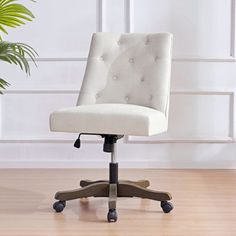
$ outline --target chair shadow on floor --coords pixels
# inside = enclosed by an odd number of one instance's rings
[[[79,221],[88,222],[103,222],[107,223],[106,216],[108,209],[108,203],[107,198],[84,198],[86,199],[82,199],[75,201],[73,202],[75,203],[68,203],[65,209],[63,214],[66,214],[66,210],[71,211],[76,215],[78,216]],[[127,198],[122,198],[118,199],[118,206],[117,211],[125,215],[129,214],[131,215],[148,213],[146,214],[159,214],[157,213],[163,214],[163,211],[157,207],[156,206],[155,210],[150,210],[149,206],[151,200],[145,199],[138,199],[138,201],[140,201],[136,207],[137,208],[127,208],[123,206],[119,206],[119,202],[122,203],[122,202],[127,200]],[[105,216],[101,218],[102,214],[103,215]],[[61,216],[59,219],[62,220]]]

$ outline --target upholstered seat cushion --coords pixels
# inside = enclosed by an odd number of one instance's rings
[[[50,115],[50,125],[51,131],[65,132],[80,133],[84,132],[85,133],[114,134],[127,135],[135,135],[142,136],[158,134],[167,130],[167,119],[163,113],[154,109],[142,106],[127,104],[94,104],[92,105],[84,105],[68,108],[58,110],[54,112]]]

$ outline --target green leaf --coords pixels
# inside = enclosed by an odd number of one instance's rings
[[[3,89],[3,90],[7,88],[6,87],[10,85],[8,82],[0,78],[0,89]],[[0,94],[2,94],[2,91],[0,90]]]
[[[26,44],[22,43],[14,43],[3,41],[0,34],[0,61],[2,61],[10,64],[14,64],[20,67],[20,69],[26,72],[26,74],[30,75],[30,71],[29,58],[36,65],[35,61],[35,57],[38,56],[37,52],[33,48]],[[8,34],[7,27],[14,28],[23,25],[27,21],[31,21],[35,17],[30,10],[21,4],[20,5],[18,0],[0,0],[0,32]],[[7,89],[5,88],[11,84],[0,78],[0,94],[2,94],[2,90]],[[29,1],[37,2],[33,0]]]
[[[15,2],[19,1],[17,0],[0,0],[0,31],[6,34],[7,34],[6,26],[7,27],[9,27],[14,28],[19,26],[25,24],[25,21],[32,21],[32,20],[34,17],[33,13],[27,8],[21,4]]]
[[[19,66],[22,70],[26,72],[26,74],[30,75],[30,68],[29,63],[27,57],[33,61],[35,65],[35,57],[38,56],[37,52],[31,47],[29,45],[22,43],[13,43],[4,41],[0,41],[0,60],[4,61],[11,64],[15,64]]]

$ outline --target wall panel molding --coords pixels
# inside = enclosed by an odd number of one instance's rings
[[[183,56],[173,58],[173,61],[177,61],[184,62],[182,61],[199,62],[236,62],[235,51],[235,46],[236,42],[235,41],[236,37],[235,36],[236,16],[236,3],[235,5],[236,0],[231,0],[230,19],[230,47],[229,56],[225,57],[181,57]],[[125,19],[126,23],[125,24],[126,32],[128,33],[132,33],[134,24],[133,13],[134,0],[124,0],[125,2],[125,10],[124,8],[125,14]]]
[[[235,96],[235,91],[215,91],[211,90],[199,91],[190,91],[184,90],[186,91],[171,91],[171,95],[205,95],[212,96],[210,95],[229,96],[230,98],[230,109],[229,132],[229,136],[220,138],[216,137],[205,137],[193,138],[189,137],[178,139],[173,139],[169,138],[167,139],[163,139],[149,140],[140,138],[139,140],[133,140],[130,137],[126,136],[124,140],[125,143],[131,143],[146,144],[169,143],[234,143],[236,140],[235,134],[236,132],[235,121],[236,123],[235,113],[236,109]],[[3,137],[0,141],[0,143],[70,143],[74,142],[74,139],[62,138],[41,137],[37,138],[34,137],[25,139],[13,138],[9,139]],[[79,94],[79,90],[11,90],[3,92],[6,94]],[[94,140],[84,140],[85,143],[100,143],[100,141]]]
[[[125,24],[125,32],[128,33],[132,32],[131,25],[132,27],[132,25],[131,18],[132,20],[131,13],[132,13],[131,9],[132,5],[131,7],[132,1],[130,0],[124,0],[124,8]]]
[[[87,61],[87,57],[78,57],[70,58],[64,57],[66,58],[60,57],[52,57],[48,58],[50,57],[45,58],[41,57],[37,57],[39,58],[35,58],[36,63],[37,61],[42,62],[55,62],[66,61],[66,62],[70,61],[68,62],[73,61],[80,61],[78,62],[83,61],[81,62],[86,61]],[[31,61],[33,60],[29,58],[26,60]]]
[[[231,38],[230,45],[230,56],[235,59],[236,59],[235,56],[235,50],[236,44],[235,40],[236,36],[235,34],[236,20],[236,0],[231,0],[231,11],[230,15],[231,17],[230,21],[231,19],[230,26],[231,26],[230,28],[231,32],[230,30],[231,37],[229,38]]]
[[[96,0],[96,32],[101,32],[103,31],[104,17],[103,19],[104,9],[104,5],[103,0]],[[86,55],[82,57],[39,57],[35,58],[36,63],[38,61],[52,62],[61,61],[87,61],[87,55]],[[26,60],[31,61],[33,61],[29,58]]]
[[[8,90],[2,92],[5,94],[79,94],[79,90],[42,90],[32,89],[29,89],[25,90]]]
[[[97,1],[96,5],[97,3],[97,32],[102,32],[103,30],[103,14],[104,10],[103,7],[104,3],[103,5],[103,0],[95,0]]]
[[[127,137],[119,141],[119,161],[122,167],[137,168],[220,168],[230,169],[236,168],[236,164],[234,156],[236,148],[236,107],[235,88],[233,78],[235,70],[230,68],[235,64],[220,64],[236,62],[235,47],[235,16],[236,0],[228,1],[222,11],[224,17],[231,2],[229,17],[227,15],[227,23],[224,22],[220,25],[226,25],[227,41],[223,38],[220,42],[224,50],[208,51],[203,55],[220,55],[216,57],[192,57],[193,53],[187,58],[181,56],[186,52],[192,52],[197,50],[185,49],[177,54],[181,57],[172,58],[178,68],[175,72],[175,83],[179,86],[175,86],[171,94],[177,96],[175,105],[190,98],[190,102],[184,104],[191,105],[200,104],[200,109],[195,112],[194,108],[188,109],[198,115],[206,110],[205,119],[219,113],[214,107],[215,102],[222,110],[222,116],[217,117],[215,123],[222,119],[222,124],[214,130],[214,125],[207,122],[203,123],[201,117],[190,123],[200,126],[188,132],[187,126],[179,140],[175,128],[166,139],[156,137],[152,139],[137,137]],[[46,49],[44,56],[36,58],[36,62],[42,62],[44,70],[51,73],[38,73],[36,80],[26,81],[26,86],[20,82],[17,72],[11,73],[12,83],[16,87],[9,87],[0,98],[0,143],[1,149],[0,166],[8,168],[78,168],[107,168],[107,159],[102,151],[102,142],[100,138],[84,137],[82,142],[89,145],[78,152],[72,147],[75,140],[73,135],[60,134],[52,135],[48,132],[36,133],[41,130],[41,124],[45,124],[45,120],[41,121],[40,114],[44,114],[45,109],[52,110],[48,98],[59,107],[69,97],[77,97],[80,88],[74,84],[79,73],[83,71],[87,60],[86,49],[79,54],[59,52],[55,54]],[[107,30],[112,30],[130,33],[134,31],[134,8],[135,0],[124,0],[113,6],[113,2],[109,0],[94,0],[85,10],[90,12],[83,17],[80,29],[74,32],[78,35],[89,29],[86,39],[92,31],[103,32]],[[25,108],[33,111],[36,104],[46,106],[38,113],[36,129],[26,133],[28,125],[33,124],[33,119],[29,117],[24,123],[25,113],[19,114],[21,104],[17,101],[25,95],[26,99],[21,101],[26,101]],[[19,127],[23,127],[21,131],[16,130],[8,117],[19,119]],[[54,62],[62,62],[58,73],[53,72],[59,67],[53,67]],[[68,65],[82,66],[78,71],[74,67],[69,67],[65,62],[72,62]],[[140,3],[140,7],[148,6],[148,0]],[[209,62],[216,62],[217,71]],[[189,115],[178,116],[186,119],[193,116]],[[212,113],[208,110],[209,104],[213,106]],[[190,95],[206,95],[206,97],[194,97]],[[185,62],[186,71],[179,62]],[[12,111],[1,109],[8,107],[16,111]],[[214,137],[214,134],[222,134],[223,137]],[[199,134],[203,133],[204,137],[194,137]],[[88,17],[91,24],[85,24]],[[202,67],[196,62],[204,62]],[[188,69],[188,66],[196,68],[194,70]],[[222,30],[216,30],[216,36]],[[151,17],[147,26],[152,23]],[[222,12],[216,8],[217,14]],[[200,46],[200,52],[205,48]],[[81,75],[78,80],[83,80]],[[74,79],[68,79],[71,75]],[[215,96],[208,99],[208,96]],[[34,100],[39,101],[34,104]],[[68,78],[63,80],[59,78]],[[11,77],[3,75],[7,78]]]
[[[173,61],[177,61],[184,62],[184,61],[191,62],[236,62],[235,52],[236,36],[235,38],[236,16],[236,6],[235,2],[236,0],[231,0],[230,19],[231,17],[230,26],[230,49],[229,56],[227,57],[213,57],[215,58],[209,57],[175,57],[174,56]],[[124,28],[126,33],[132,33],[133,31],[133,8],[134,0],[124,0],[124,16],[125,18],[124,22],[125,22]],[[96,0],[97,16],[96,15],[97,23],[97,32],[103,32],[104,26],[104,1],[102,0]],[[84,57],[79,57],[67,58],[59,57],[53,58],[55,57],[48,58],[50,57],[44,58],[39,57],[34,61],[87,61],[87,57],[86,56]],[[31,58],[27,60],[31,61]]]
[[[195,138],[189,137],[179,139],[173,138],[161,139],[151,140],[147,140],[147,138],[141,138],[138,140],[132,140],[132,137],[126,136],[125,139],[125,143],[140,144],[147,144],[168,143],[234,143],[236,142],[235,131],[236,133],[235,121],[236,123],[235,114],[236,109],[235,100],[235,91],[216,91],[208,90],[206,91],[172,91],[171,94],[174,95],[206,95],[210,96],[212,95],[225,96],[229,96],[229,105],[230,109],[229,122],[229,135],[225,137],[216,137],[212,136],[206,137],[199,137]]]

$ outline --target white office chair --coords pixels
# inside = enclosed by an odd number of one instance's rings
[[[128,34],[106,33],[95,33],[92,38],[85,75],[79,97],[77,106],[68,108],[61,109],[52,113],[50,117],[50,125],[51,131],[79,133],[79,137],[73,146],[80,148],[80,135],[85,134],[99,135],[104,138],[103,152],[111,152],[110,175],[108,180],[90,181],[86,180],[82,180],[80,184],[82,188],[70,191],[56,192],[55,199],[60,200],[54,203],[53,208],[58,212],[63,211],[67,200],[93,196],[94,197],[109,197],[109,211],[107,216],[108,222],[117,221],[116,204],[116,197],[138,197],[151,199],[161,201],[161,207],[166,214],[173,209],[172,203],[168,202],[171,198],[170,194],[166,192],[159,192],[148,189],[149,183],[147,180],[133,181],[118,181],[118,164],[116,161],[116,142],[125,135],[148,136],[158,134],[166,131],[168,127],[168,119],[170,84],[171,61],[172,49],[172,35],[168,33],[148,34]]]

